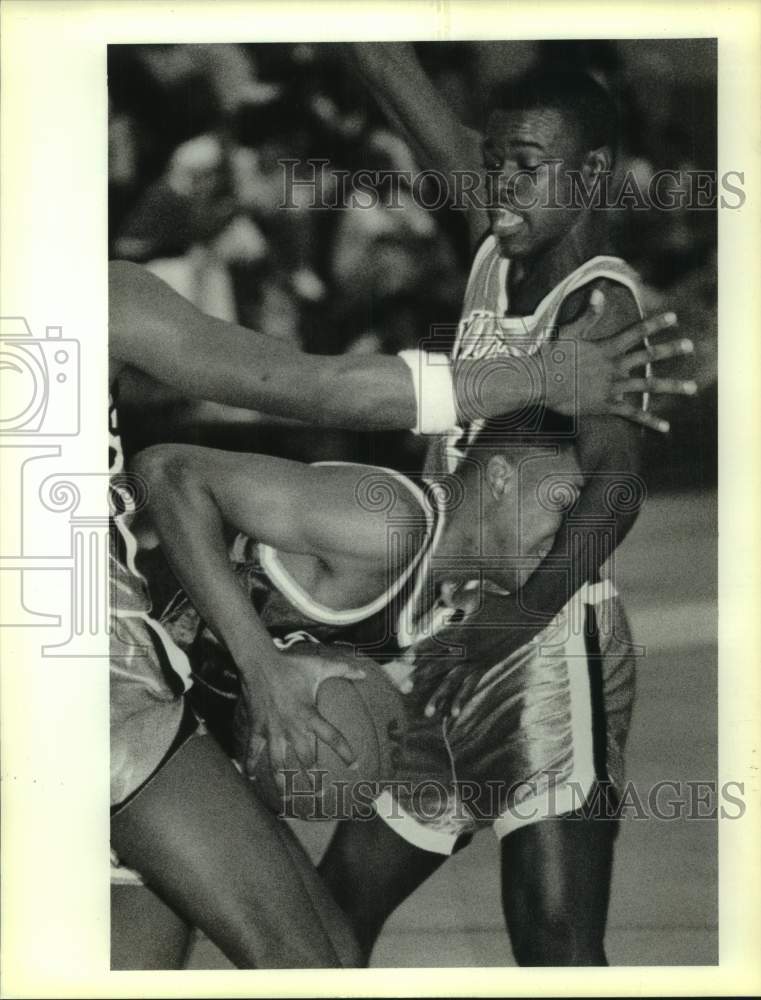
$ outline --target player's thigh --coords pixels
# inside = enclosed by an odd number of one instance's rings
[[[313,874],[307,887],[302,863],[294,865],[293,854],[300,849],[285,826],[258,799],[251,784],[242,777],[210,736],[193,736],[112,820],[112,843],[122,863],[137,870],[155,891],[190,923],[201,928],[235,964],[244,967],[312,967],[354,964],[358,957],[354,949],[342,954],[345,943],[352,940],[349,933],[334,936],[322,910],[318,883]]]
[[[346,913],[380,926],[393,910],[429,877],[445,860],[446,856],[421,849],[403,839],[384,821],[376,815],[371,820],[341,821],[318,869]]]

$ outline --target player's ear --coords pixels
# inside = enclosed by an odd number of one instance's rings
[[[612,168],[613,158],[611,149],[607,146],[603,146],[589,151],[584,158],[583,171],[587,178],[593,179],[599,175],[609,172]]]
[[[507,494],[511,487],[512,481],[516,471],[516,467],[506,456],[499,454],[491,457],[487,463],[486,472],[486,478],[491,494],[495,500],[500,500]]]

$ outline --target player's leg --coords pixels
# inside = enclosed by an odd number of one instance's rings
[[[189,739],[145,786],[112,818],[112,844],[124,864],[137,870],[153,890],[188,923],[199,927],[239,967],[325,967],[357,964],[360,958],[344,917],[325,891],[308,862],[294,864],[294,854],[299,851],[288,828],[261,803],[249,782],[240,775],[212,738],[196,735]]]
[[[111,955],[110,966],[112,970],[158,970],[181,969],[187,956],[192,934],[191,927],[146,886],[135,885],[111,885]]]
[[[386,920],[394,910],[446,860],[446,855],[424,850],[407,842],[379,817],[365,821],[359,820],[341,822],[318,869],[335,898],[350,921],[360,945],[365,963],[369,961],[372,950]]]
[[[359,962],[359,953],[345,917],[329,895],[285,824],[270,813],[216,742],[199,731],[197,720],[187,703],[189,662],[161,625],[136,609],[135,581],[116,558],[112,562],[112,599],[118,600],[122,614],[112,613],[110,697],[111,709],[111,755],[112,845],[122,864],[137,871],[154,892],[189,925],[201,927],[236,965],[277,967],[353,965]]]
[[[547,819],[520,827],[504,837],[501,843],[503,909],[515,957],[520,966],[606,965],[604,938],[608,908],[616,822],[610,819],[574,815]]]
[[[622,775],[621,764],[634,690],[632,661],[625,617],[617,600],[599,602],[594,619],[588,607],[583,622],[597,626],[586,642],[582,634],[565,635],[561,624],[545,633],[547,647],[564,654],[549,657],[527,650],[512,672],[504,674],[504,695],[514,694],[518,708],[512,751],[503,761],[504,773],[535,786],[534,794],[511,807],[495,820],[495,829],[502,837],[502,887],[503,907],[516,958],[523,965],[606,965],[604,941],[610,891],[614,844],[617,830],[616,801]]]

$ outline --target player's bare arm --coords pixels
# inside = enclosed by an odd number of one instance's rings
[[[411,43],[354,43],[347,47],[351,63],[391,122],[407,139],[422,169],[434,169],[445,175],[453,193],[457,192],[463,208],[467,212],[471,241],[475,243],[484,233],[488,225],[486,209],[477,206],[484,203],[484,191],[481,186],[483,173],[482,138],[480,134],[461,123],[420,66]]]
[[[417,389],[409,365],[397,355],[327,356],[305,354],[260,333],[207,316],[147,270],[125,261],[109,264],[110,350],[113,362],[112,377],[117,377],[121,366],[130,365],[186,395],[299,419],[314,425],[370,430],[415,428],[419,423],[419,409],[431,398],[425,378],[429,372],[425,354],[420,355],[420,382]],[[561,381],[547,380],[544,390],[548,405],[562,412],[618,412],[616,394],[634,390],[641,384],[629,385],[626,352],[646,334],[673,326],[674,315],[663,313],[602,342],[580,342],[576,360],[578,373]],[[510,360],[486,359],[464,361],[458,366],[452,390],[458,411],[462,419],[489,418],[536,401],[536,388]],[[652,393],[685,392],[687,383],[652,378],[646,388]],[[661,358],[686,352],[685,341],[678,339],[662,345]],[[636,410],[621,414],[639,420]]]
[[[458,120],[445,100],[438,92],[420,66],[411,43],[363,43],[351,43],[346,47],[350,61],[392,123],[397,126],[421,159],[421,165],[444,172],[468,169],[478,171],[481,166],[481,136]]]
[[[375,598],[386,586],[387,550],[386,517],[381,513],[370,511],[357,502],[357,482],[368,471],[345,467],[313,467],[273,457],[223,452],[194,446],[157,445],[137,455],[133,468],[146,480],[150,498],[148,510],[168,560],[196,609],[228,649],[238,669],[249,717],[259,720],[259,732],[250,734],[248,770],[254,771],[257,737],[266,736],[273,765],[285,768],[286,743],[291,743],[305,768],[314,763],[315,737],[324,740],[350,765],[355,756],[343,736],[318,713],[314,701],[318,683],[330,675],[360,679],[363,673],[347,661],[315,656],[285,656],[279,652],[233,573],[223,532],[227,525],[278,549],[282,560],[290,554],[294,562],[287,569],[323,603],[340,608]],[[399,490],[399,504],[411,502],[398,482],[389,479],[389,488]]]
[[[375,356],[363,364],[354,364],[347,358],[304,354],[260,333],[207,316],[141,266],[119,261],[109,264],[109,320],[110,352],[117,365],[132,365],[161,382],[172,385],[190,398],[201,398],[303,420],[322,426],[348,426],[358,423],[367,430],[414,426],[417,414],[414,388],[408,366],[397,357]]]

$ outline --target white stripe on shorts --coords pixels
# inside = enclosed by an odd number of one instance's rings
[[[430,852],[446,855],[451,855],[458,839],[464,831],[443,831],[422,823],[411,814],[405,811],[395,799],[389,789],[385,789],[372,801],[377,814],[400,837],[414,846]]]
[[[550,786],[539,794],[533,795],[510,807],[494,821],[493,830],[499,840],[515,830],[551,816],[560,816],[581,807],[587,799],[596,779],[594,759],[592,699],[587,652],[583,632],[574,629],[565,645],[565,652],[569,681],[573,764],[571,774],[558,783]],[[586,593],[583,589],[576,596],[585,602]]]

